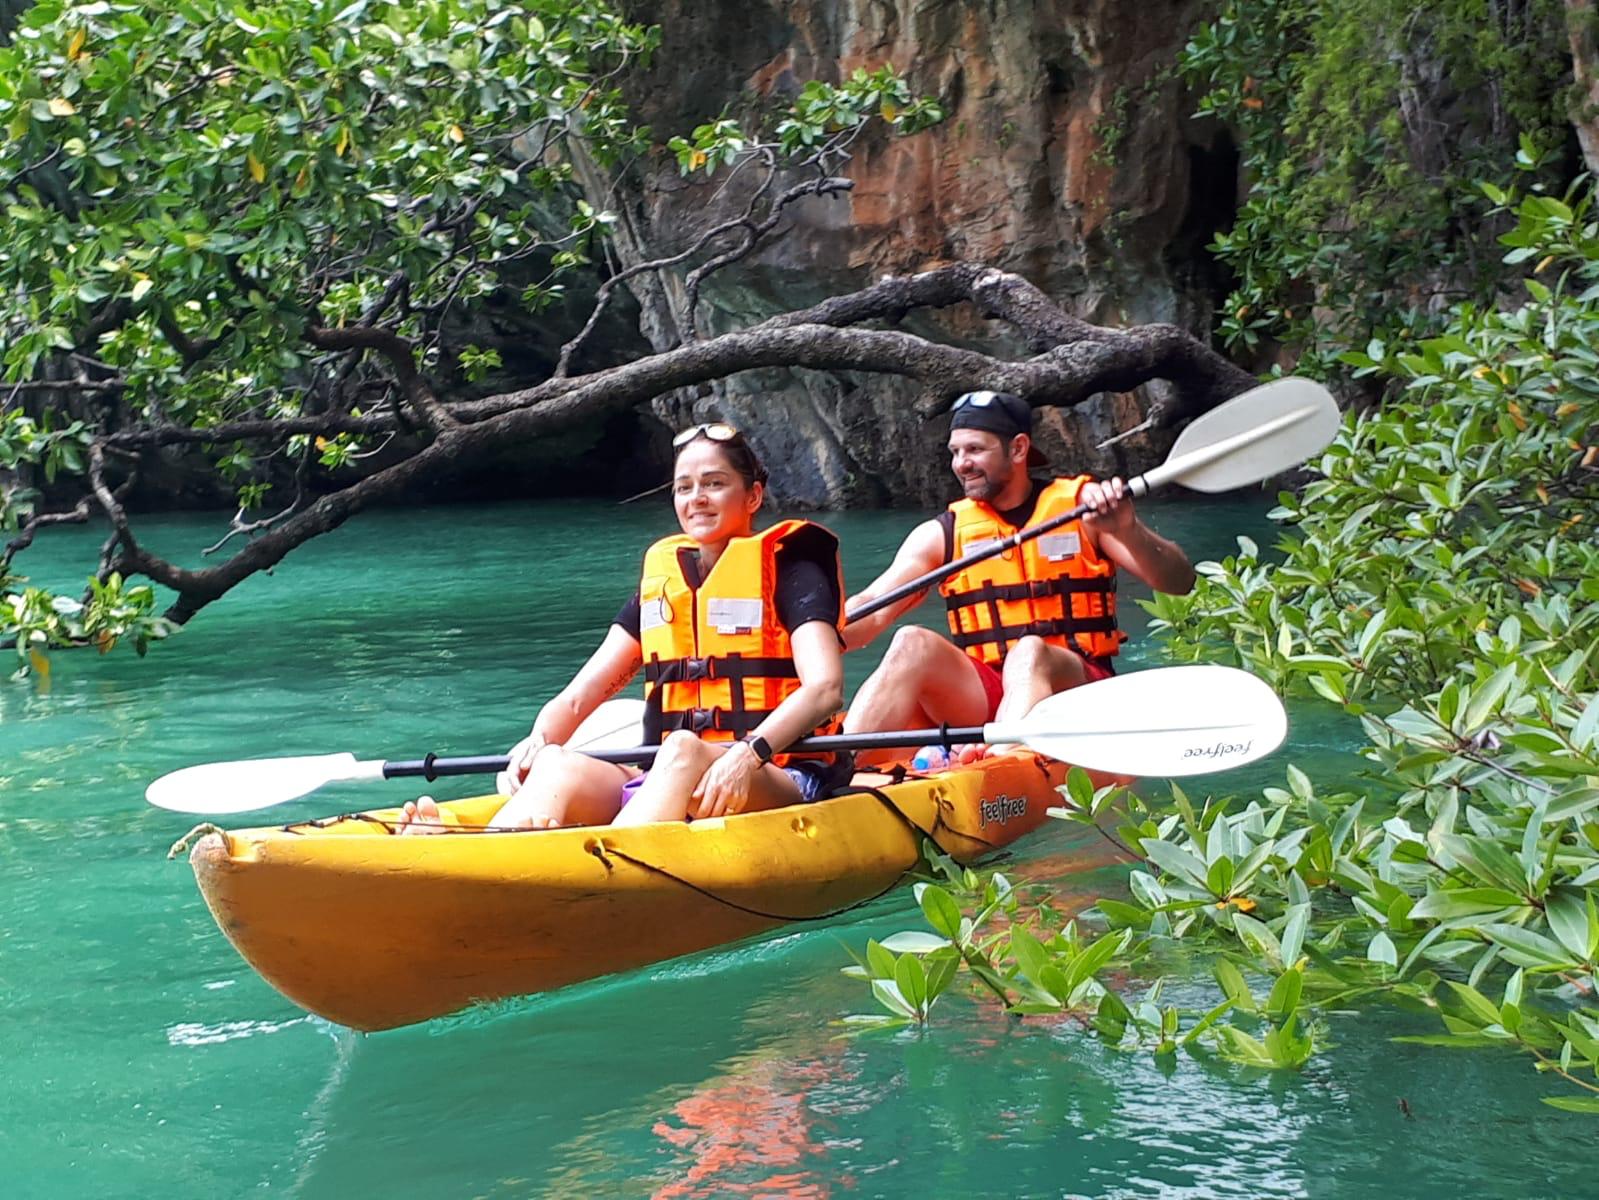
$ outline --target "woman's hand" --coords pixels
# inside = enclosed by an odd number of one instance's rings
[[[697,802],[698,808],[691,808],[692,815],[700,819],[738,814],[748,803],[751,782],[763,767],[755,750],[748,743],[736,742],[715,760],[702,777],[691,796],[691,802]]]
[[[496,776],[496,789],[498,794],[510,798],[524,785],[536,754],[549,744],[543,734],[535,729],[508,752],[509,762],[507,768]]]

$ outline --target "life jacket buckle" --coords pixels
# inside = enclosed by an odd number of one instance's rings
[[[689,727],[697,736],[715,728],[717,716],[719,710],[715,709],[696,708],[689,711]]]
[[[683,681],[692,682],[712,678],[712,660],[704,657],[690,657],[683,660]]]

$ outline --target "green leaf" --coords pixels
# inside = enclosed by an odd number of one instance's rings
[[[1291,969],[1283,973],[1276,981],[1263,1009],[1267,1015],[1278,1018],[1285,1018],[1297,1010],[1303,990],[1304,976],[1298,969]]]
[[[1095,902],[1094,907],[1101,913],[1112,928],[1130,928],[1144,930],[1149,928],[1151,921],[1151,914],[1144,908],[1107,898],[1101,898]]]
[[[1383,931],[1378,931],[1369,942],[1367,952],[1367,958],[1371,961],[1385,964],[1392,968],[1397,969],[1398,963],[1397,951],[1389,935]]]
[[[1122,999],[1113,992],[1107,990],[1101,998],[1094,1019],[1095,1028],[1108,1042],[1119,1042],[1125,1033],[1127,1025],[1131,1019],[1131,1014]]]
[[[1449,890],[1439,890],[1430,892],[1413,906],[1408,916],[1414,920],[1428,919],[1445,921],[1527,905],[1524,896],[1499,888],[1462,888]]]
[[[929,1005],[946,990],[957,974],[961,960],[958,953],[951,952],[947,954],[931,954],[922,961],[927,973],[926,990]]]
[[[1144,839],[1143,850],[1146,858],[1162,870],[1203,891],[1209,890],[1206,878],[1206,867],[1196,856],[1161,839]]]
[[[1234,1007],[1234,1002],[1230,999],[1226,999],[1206,1013],[1202,1018],[1183,1034],[1179,1041],[1180,1046],[1189,1046],[1214,1025],[1223,1015]]]
[[[1495,672],[1488,681],[1475,691],[1465,713],[1463,731],[1468,733],[1480,727],[1490,713],[1494,711],[1517,679],[1521,669],[1518,664],[1510,664]]]
[[[879,978],[873,980],[872,989],[875,998],[892,1012],[899,1016],[912,1020],[917,1019],[917,1014],[898,989],[896,983],[891,980]]]
[[[1533,931],[1509,924],[1491,923],[1481,926],[1481,931],[1501,947],[1505,958],[1518,965],[1534,968],[1557,969],[1580,966],[1581,956],[1573,956],[1552,940]]]
[[[1496,1025],[1500,1023],[1500,1013],[1498,1007],[1474,987],[1452,980],[1445,981],[1481,1025]]]
[[[1065,973],[1057,966],[1052,963],[1047,963],[1039,968],[1038,983],[1056,1000],[1063,1006],[1069,1003],[1072,990]]]
[[[1271,1054],[1263,1043],[1232,1025],[1219,1025],[1214,1028],[1218,1050],[1224,1058],[1245,1066],[1266,1069],[1272,1069],[1276,1064]]]
[[[1036,982],[1042,983],[1041,974],[1050,957],[1039,942],[1027,929],[1018,926],[1011,929],[1010,937],[1010,948],[1019,969],[1024,976]]]
[[[896,965],[895,984],[900,994],[914,1010],[922,1011],[927,998],[927,983],[921,960],[914,955],[906,954],[900,956]]]
[[[1504,1039],[1482,1034],[1446,1033],[1445,1034],[1397,1036],[1389,1039],[1394,1042],[1439,1047],[1461,1049],[1477,1049],[1491,1047],[1501,1047],[1505,1044]]]
[[[1255,1001],[1251,991],[1237,967],[1227,959],[1221,957],[1213,964],[1213,972],[1224,994],[1233,1005],[1245,1011],[1255,1011]]]
[[[1571,1097],[1562,1096],[1558,1097],[1541,1097],[1542,1102],[1549,1106],[1567,1111],[1587,1114],[1599,1113],[1599,1096],[1585,1096]]]
[[[1578,751],[1585,753],[1599,749],[1599,692],[1595,692],[1589,699],[1581,716],[1572,730],[1571,739]]]
[[[1527,883],[1521,867],[1502,846],[1485,838],[1451,834],[1439,836],[1438,842],[1448,855],[1488,886],[1519,892]]]
[[[1068,985],[1073,992],[1113,959],[1126,945],[1129,935],[1123,934],[1107,933],[1085,948],[1074,958],[1067,970]]]
[[[1553,890],[1545,899],[1545,915],[1551,931],[1575,961],[1583,962],[1588,959],[1590,943],[1588,906],[1592,895],[1574,887],[1561,887]]]
[[[950,946],[949,940],[923,931],[904,931],[885,938],[881,945],[882,949],[893,954],[908,954],[917,955],[926,954]],[[892,968],[886,972],[876,970],[876,964],[873,964],[875,973],[892,977]]]
[[[1310,906],[1308,902],[1295,904],[1290,907],[1287,920],[1281,938],[1281,955],[1285,967],[1291,968],[1299,959],[1310,917]]]
[[[1545,824],[1581,816],[1599,804],[1599,787],[1574,787],[1563,791],[1558,797],[1544,807],[1542,818]]]
[[[1276,967],[1281,968],[1281,948],[1277,938],[1265,924],[1243,913],[1234,911],[1232,915],[1233,926],[1240,939],[1259,957]]]
[[[1074,804],[1083,811],[1091,811],[1095,789],[1092,779],[1088,772],[1079,767],[1073,766],[1068,771],[1066,781],[1066,792]]]
[[[959,940],[961,929],[961,911],[959,906],[946,890],[934,884],[921,884],[918,898],[924,915],[933,929],[952,940]]]

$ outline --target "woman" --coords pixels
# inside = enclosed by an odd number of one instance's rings
[[[682,533],[659,541],[647,551],[639,590],[621,610],[601,645],[562,692],[541,709],[529,735],[516,745],[496,786],[509,800],[490,822],[497,827],[548,828],[565,825],[628,824],[730,815],[813,800],[824,795],[848,766],[832,755],[788,756],[784,748],[803,737],[832,730],[843,699],[842,586],[836,537],[811,521],[786,521],[757,534],[752,523],[764,500],[765,472],[742,434],[725,423],[696,425],[674,439],[673,502]],[[627,684],[646,663],[646,740],[662,746],[648,774],[562,748],[582,720]],[[402,833],[440,832],[444,827],[436,803],[425,797],[405,806]]]

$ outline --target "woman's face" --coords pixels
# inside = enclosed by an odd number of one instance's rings
[[[762,484],[747,485],[718,445],[708,438],[697,438],[679,451],[674,468],[673,503],[682,531],[701,545],[723,542],[735,536],[748,536],[752,528],[754,514],[760,506],[763,492]]]

